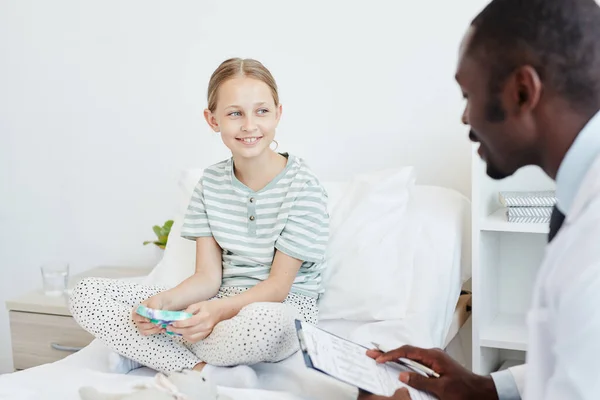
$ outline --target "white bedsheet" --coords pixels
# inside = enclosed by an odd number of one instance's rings
[[[107,392],[127,392],[135,383],[152,379],[155,372],[147,368],[138,369],[126,375],[109,373],[108,362],[108,349],[98,341],[94,341],[88,347],[60,361],[19,372],[0,376],[0,399],[28,400],[49,399],[79,400],[78,389],[83,386],[92,386]],[[253,367],[259,376],[261,390],[221,388],[221,390],[235,400],[271,399],[292,400],[317,399],[338,400],[356,400],[356,389],[305,367],[301,355],[298,353],[285,361],[274,364],[260,364]],[[441,346],[441,343],[431,343],[429,335],[423,335],[419,333],[428,322],[425,316],[414,315],[406,320],[365,323],[346,321],[323,321],[321,327],[339,335],[366,345],[370,342],[427,345]]]
[[[137,370],[135,374],[118,374],[108,373],[106,350],[99,342],[95,342],[78,353],[58,362],[41,366],[12,374],[0,376],[0,399],[23,400],[53,399],[70,400],[79,400],[78,389],[83,386],[93,386],[102,391],[118,393],[128,391],[137,383],[151,380],[154,372],[146,368]],[[221,388],[222,392],[228,395],[233,399],[264,399],[268,400],[272,399],[295,400],[300,398],[286,393],[260,390]]]
[[[55,399],[68,400],[79,400],[78,389],[83,386],[93,386],[102,391],[118,393],[128,391],[137,383],[151,380],[155,372],[147,368],[141,368],[126,375],[108,373],[107,350],[99,341],[95,341],[89,346],[77,353],[57,362],[10,374],[0,375],[0,399],[23,400]],[[306,369],[299,353],[278,364],[263,364],[254,366],[259,376],[261,389],[244,389],[220,388],[221,391],[235,400],[271,399],[292,400],[315,399],[356,399],[356,389],[313,371]]]

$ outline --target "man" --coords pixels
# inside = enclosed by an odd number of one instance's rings
[[[487,165],[487,174],[494,179],[506,178],[525,165],[539,165],[557,184],[557,208],[553,211],[548,247],[534,287],[532,307],[528,316],[529,335],[527,365],[484,377],[473,374],[460,366],[441,351],[404,347],[386,354],[371,352],[371,356],[383,362],[400,357],[411,358],[431,367],[441,375],[440,379],[422,377],[415,374],[402,374],[400,379],[412,387],[429,392],[442,400],[468,399],[585,400],[600,400],[600,232],[600,63],[600,8],[594,0],[493,0],[474,21],[462,42],[456,78],[467,102],[462,122],[471,126],[470,140],[480,143],[479,153]],[[406,391],[399,391],[393,399],[410,399]],[[361,394],[360,399],[376,399],[380,397]]]

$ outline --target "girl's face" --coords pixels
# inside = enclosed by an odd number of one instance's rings
[[[213,130],[221,133],[221,137],[224,143],[231,151],[234,157],[253,158],[265,154],[274,138],[276,129],[280,119],[282,110],[281,105],[276,105],[268,85],[259,80],[246,77],[236,77],[222,83],[218,90],[218,102],[214,113],[209,110],[204,110],[205,118]]]

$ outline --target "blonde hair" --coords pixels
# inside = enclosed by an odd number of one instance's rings
[[[213,73],[210,79],[208,87],[208,108],[211,112],[215,112],[218,100],[218,91],[221,85],[228,80],[237,77],[249,77],[263,82],[269,86],[276,106],[279,105],[278,89],[275,80],[269,70],[263,64],[256,60],[252,59],[231,58],[221,63],[217,69]]]

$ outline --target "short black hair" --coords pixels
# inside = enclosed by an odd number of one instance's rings
[[[546,89],[562,97],[570,103],[575,110],[590,113],[600,109],[600,7],[595,0],[494,0],[471,22],[475,30],[468,50],[470,54],[480,57],[490,70],[490,91],[498,92],[501,85],[516,68],[525,65],[530,65],[536,69]]]

